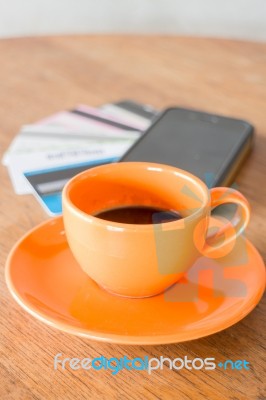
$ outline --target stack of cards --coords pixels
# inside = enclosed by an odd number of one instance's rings
[[[107,104],[97,109],[83,105],[79,105],[73,110],[60,112],[34,124],[23,126],[21,130],[4,155],[2,162],[7,166],[14,189],[17,194],[34,194],[49,215],[58,215],[62,213],[61,193],[64,185],[70,178],[82,171],[94,166],[118,161],[127,150],[140,136],[148,128],[157,111],[148,106],[141,105],[130,101],[122,101],[114,104]]]

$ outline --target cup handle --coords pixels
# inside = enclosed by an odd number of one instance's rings
[[[214,234],[210,232],[211,224],[211,220],[210,220],[207,234],[205,239],[202,253],[207,257],[216,258],[222,257],[230,252],[234,246],[236,238],[244,231],[248,224],[250,217],[250,207],[248,201],[241,193],[234,189],[222,187],[218,187],[210,190],[211,200],[211,207],[212,209],[220,205],[232,203],[237,205],[237,209],[235,214],[231,220],[225,223],[220,219],[217,218],[213,224],[216,228],[220,228]]]

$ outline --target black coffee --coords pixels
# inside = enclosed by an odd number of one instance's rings
[[[167,210],[159,208],[146,206],[131,206],[129,207],[125,207],[115,208],[100,212],[95,215],[97,217],[109,221],[121,223],[132,224],[154,224],[158,223],[169,222],[181,219],[182,217],[178,212],[171,210]]]

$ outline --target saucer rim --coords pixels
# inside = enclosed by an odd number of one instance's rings
[[[266,276],[264,262],[258,251],[252,243],[245,237],[241,236],[243,240],[247,241],[260,262],[259,268],[262,275],[264,275],[264,285],[262,279],[260,287],[257,290],[255,295],[249,297],[246,304],[244,304],[244,309],[239,310],[236,314],[227,319],[221,324],[217,325],[217,329],[214,327],[200,327],[189,332],[185,332],[162,335],[128,335],[99,332],[95,332],[86,328],[76,327],[68,323],[64,323],[59,321],[55,318],[48,316],[37,308],[32,305],[32,303],[22,298],[12,282],[11,273],[11,266],[12,258],[22,242],[33,233],[44,226],[52,223],[56,224],[61,218],[63,222],[63,216],[58,216],[51,219],[45,220],[28,231],[14,244],[9,253],[5,265],[5,279],[7,287],[13,298],[23,310],[38,320],[51,327],[65,333],[88,339],[112,344],[129,345],[158,345],[179,343],[206,337],[224,330],[234,325],[244,318],[256,307],[263,295],[265,290],[265,280]]]

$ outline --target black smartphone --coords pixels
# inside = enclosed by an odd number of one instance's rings
[[[160,114],[142,136],[126,153],[120,161],[122,162],[135,161],[144,161],[172,165],[188,171],[197,176],[205,182],[209,188],[217,186],[227,186],[232,183],[239,168],[251,150],[253,141],[254,129],[252,125],[246,121],[189,109],[179,108],[172,107],[165,110]]]

